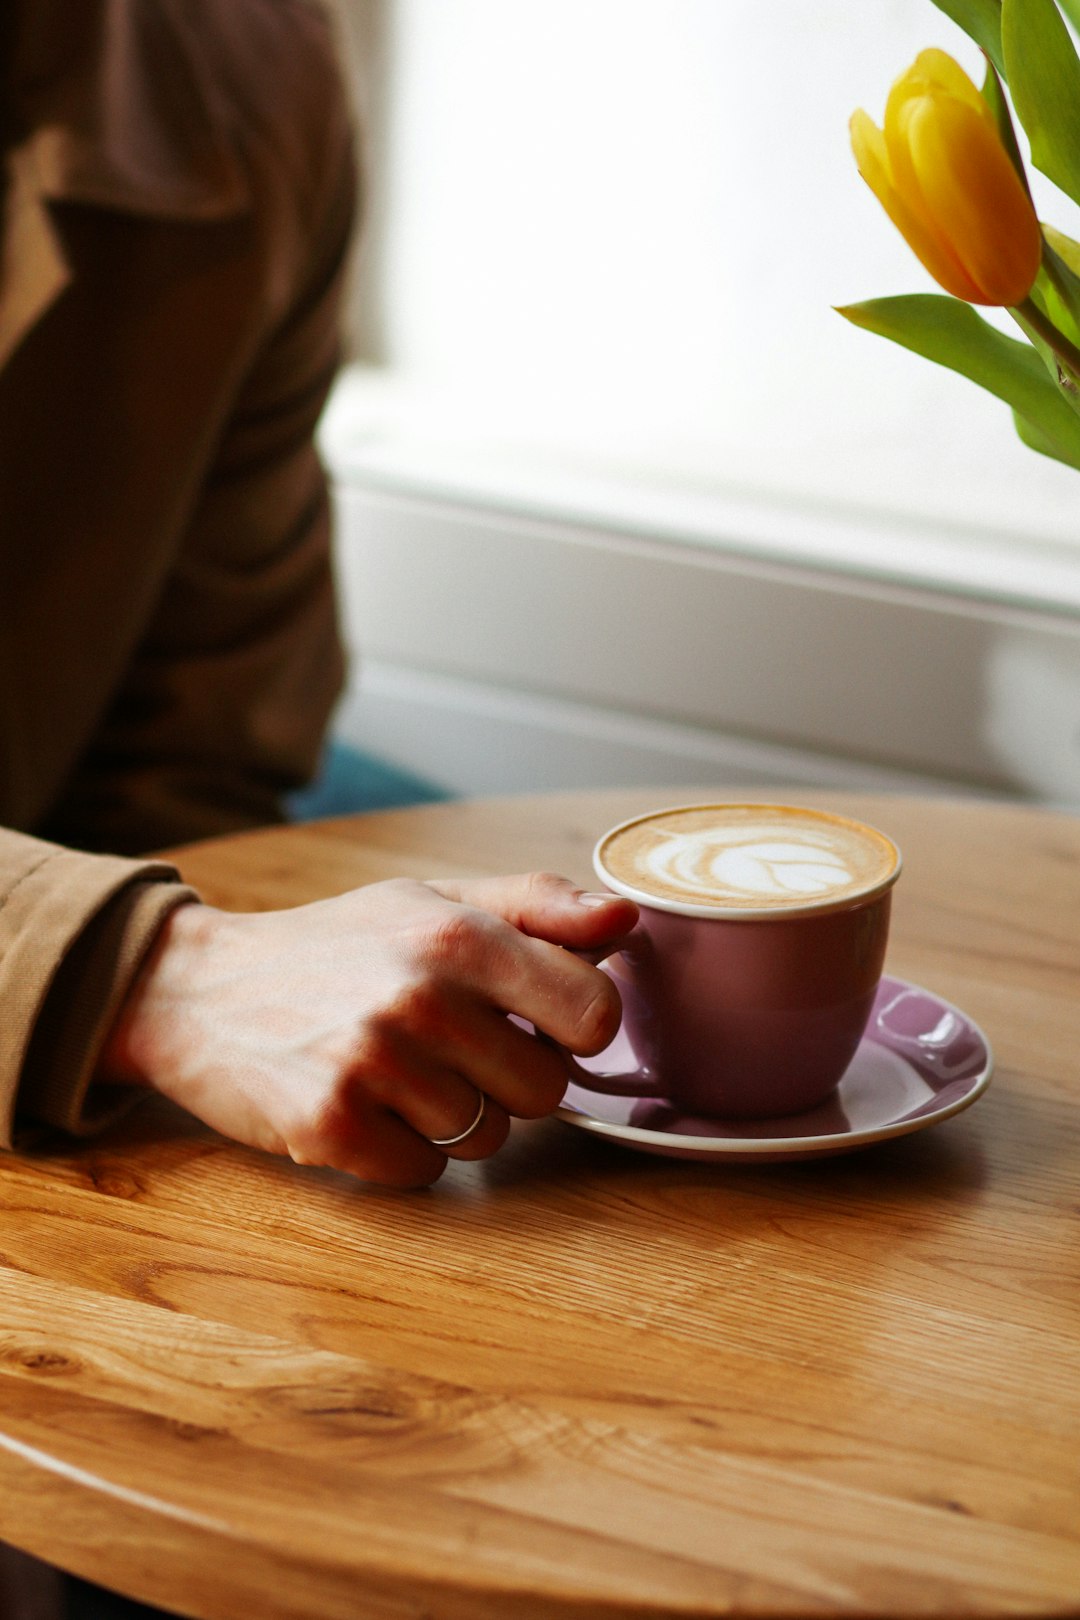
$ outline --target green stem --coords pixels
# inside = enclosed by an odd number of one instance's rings
[[[1080,326],[1080,286],[1076,275],[1044,238],[1042,265],[1046,275],[1070,317]]]
[[[1026,298],[1015,310],[1052,351],[1062,367],[1068,373],[1074,389],[1080,377],[1080,350],[1049,319],[1038,307],[1031,298]]]

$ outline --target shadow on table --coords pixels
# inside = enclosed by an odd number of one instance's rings
[[[171,1620],[165,1613],[66,1574],[39,1560],[0,1543],[0,1617],[4,1620]]]
[[[357,1181],[346,1173],[296,1164],[232,1144],[164,1098],[149,1098],[101,1137],[75,1145],[54,1139],[37,1145],[27,1156],[49,1160],[62,1156],[96,1181],[113,1167],[117,1176],[140,1153],[152,1148],[157,1176],[193,1160],[228,1151],[263,1164],[271,1180],[299,1180],[318,1197],[318,1188],[333,1197],[384,1199],[452,1196],[461,1193],[500,1195],[598,1180],[635,1178],[645,1186],[676,1177],[693,1185],[746,1188],[755,1184],[778,1191],[816,1188],[870,1201],[947,1202],[966,1199],[984,1186],[991,1171],[983,1141],[983,1120],[994,1112],[990,1095],[974,1111],[923,1132],[895,1138],[842,1155],[769,1163],[760,1160],[700,1162],[638,1152],[573,1127],[556,1118],[514,1122],[510,1139],[497,1155],[485,1161],[451,1161],[444,1178],[425,1193],[403,1192]],[[1050,1146],[1026,1126],[1022,1101],[1013,1095],[1008,1102],[1007,1137],[1010,1163],[1045,1157]]]
[[[950,1132],[948,1121],[932,1132],[897,1138],[842,1155],[775,1163],[752,1161],[694,1162],[638,1152],[569,1127],[557,1120],[515,1124],[510,1141],[497,1156],[480,1164],[454,1167],[450,1174],[470,1173],[481,1177],[491,1190],[574,1182],[581,1179],[640,1177],[647,1181],[691,1178],[702,1185],[746,1187],[753,1182],[778,1189],[803,1190],[816,1186],[853,1197],[920,1202],[965,1199],[985,1185],[989,1168],[978,1133],[959,1120]]]

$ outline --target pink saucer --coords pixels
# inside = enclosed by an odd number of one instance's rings
[[[992,1050],[984,1034],[965,1014],[930,992],[890,976],[882,980],[866,1034],[836,1092],[822,1104],[804,1113],[766,1120],[727,1120],[682,1114],[666,1100],[609,1096],[571,1083],[558,1113],[567,1123],[642,1152],[702,1161],[754,1159],[765,1162],[840,1154],[932,1126],[970,1106],[988,1086],[993,1066]],[[605,1053],[582,1064],[612,1065],[613,1059],[632,1067],[633,1054],[619,1052],[621,1035]]]

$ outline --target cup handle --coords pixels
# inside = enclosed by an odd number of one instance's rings
[[[573,1080],[583,1087],[608,1094],[632,1097],[655,1097],[663,1091],[656,1071],[644,1062],[631,1070],[600,1072],[587,1068],[564,1045],[537,1031],[537,1038],[552,1046],[561,1056]],[[603,963],[613,957],[633,950],[636,930],[633,930],[621,947],[600,949],[571,949],[571,953],[603,970]],[[642,1009],[636,1023],[647,1017],[644,1000],[637,989],[621,978],[617,983],[625,1012],[628,1003]]]

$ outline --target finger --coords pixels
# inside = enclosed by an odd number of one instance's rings
[[[506,1142],[510,1129],[510,1116],[500,1100],[461,1075],[435,1064],[427,1065],[415,1059],[408,1080],[393,1087],[387,1104],[422,1138],[448,1157],[466,1160],[482,1159],[496,1152]],[[452,1141],[459,1136],[465,1137],[460,1141]]]
[[[566,1065],[556,1051],[510,1021],[501,1010],[473,1000],[448,1021],[441,1042],[441,1054],[457,1073],[511,1116],[537,1119],[554,1111],[561,1101],[567,1085]]]
[[[311,1126],[288,1140],[287,1151],[296,1164],[315,1165],[346,1172],[364,1181],[407,1189],[431,1185],[444,1173],[448,1155],[423,1137],[392,1110],[365,1097],[340,1098]]]
[[[525,982],[527,995],[536,993],[536,951],[545,952],[556,974],[564,975],[567,967],[584,981],[586,998],[592,994],[594,976],[606,996],[618,997],[604,977],[558,948],[528,940],[506,924],[469,908],[454,906],[455,918],[467,924],[468,950],[460,939],[455,950],[456,975],[437,986],[416,987],[384,1011],[353,1060],[352,1080],[378,1102],[399,1112],[422,1136],[436,1141],[461,1132],[474,1116],[479,1092],[499,1106],[492,1118],[500,1118],[503,1112],[525,1118],[539,1118],[558,1107],[567,1083],[566,1066],[553,1049],[512,1024],[505,1015],[497,975]],[[472,961],[472,983],[460,982],[466,961],[475,958],[478,949],[487,950],[488,966]],[[494,1139],[495,1127],[489,1126],[482,1140]]]
[[[628,933],[637,921],[638,908],[633,902],[614,895],[586,891],[563,876],[547,872],[535,872],[495,878],[434,880],[429,886],[447,898],[476,907],[501,918],[524,934],[562,945],[585,948],[601,945]]]
[[[560,947],[541,940],[528,938],[513,930],[510,943],[491,969],[487,999],[503,1012],[516,1014],[581,1057],[598,1054],[614,1039],[621,1021],[621,999],[610,976]]]
[[[622,1014],[618,993],[610,978],[562,947],[526,935],[501,917],[466,903],[455,903],[445,896],[446,908],[438,928],[429,934],[424,944],[424,969],[429,978],[427,986],[420,982],[399,998],[388,1022],[417,1035],[429,1053],[441,1052],[446,1029],[447,996],[460,998],[460,992],[502,1012],[517,1014],[580,1055],[594,1055],[613,1040]]]
[[[501,1147],[509,1134],[509,1117],[497,1096],[489,1096],[483,1081],[491,1070],[485,1065],[483,1074],[459,1072],[455,1059],[475,1047],[475,1042],[462,1037],[455,1028],[459,1020],[449,1014],[439,1022],[436,1053],[425,1052],[413,1034],[383,1032],[376,1063],[366,1063],[356,1071],[347,1090],[355,1088],[376,1105],[392,1110],[421,1137],[453,1158],[481,1158]],[[481,1094],[487,1099],[479,1127],[462,1142],[448,1146],[447,1140],[467,1130],[477,1116]]]
[[[496,1153],[505,1143],[510,1133],[510,1118],[500,1102],[484,1093],[483,1115],[475,1129],[470,1129],[476,1114],[475,1108],[472,1118],[461,1125],[461,1129],[468,1132],[463,1141],[445,1145],[440,1149],[450,1158],[465,1161],[485,1159]]]

